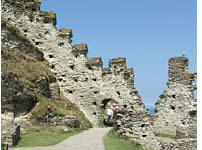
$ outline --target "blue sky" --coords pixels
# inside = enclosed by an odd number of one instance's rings
[[[135,86],[146,105],[153,105],[159,98],[159,97],[167,87],[166,85],[168,77],[168,60],[170,57],[181,56],[184,52],[189,59],[190,63],[189,67],[189,71],[197,71],[197,65],[196,34],[196,0],[84,0],[42,0],[41,10],[51,10],[56,12],[57,16],[57,28],[71,28],[73,32],[72,44],[81,43],[87,43],[89,51],[88,57],[102,56],[104,67],[108,67],[108,60],[112,58],[122,56],[127,58],[127,68],[134,68],[135,76]]]

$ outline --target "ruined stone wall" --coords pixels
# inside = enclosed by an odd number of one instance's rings
[[[175,57],[169,59],[169,74],[168,89],[159,97],[161,98],[156,104],[155,112],[154,116],[148,117],[152,114],[148,114],[141,106],[141,102],[137,108],[138,101],[141,101],[140,97],[138,98],[138,94],[133,95],[138,99],[135,100],[136,104],[134,104],[134,101],[129,101],[128,106],[122,106],[118,109],[116,111],[114,127],[116,131],[122,135],[129,136],[133,138],[134,140],[139,142],[147,148],[151,148],[155,150],[162,150],[166,149],[173,150],[185,150],[183,149],[196,150],[197,148],[197,108],[196,101],[194,98],[193,92],[196,88],[194,81],[196,77],[196,73],[187,71],[188,61],[187,57]],[[172,139],[156,137],[154,133],[158,133],[171,134],[176,135],[177,139]]]
[[[157,137],[151,141],[154,143],[151,148],[153,148],[155,150],[197,150],[197,139],[190,138],[178,139],[173,139],[161,138],[157,138]]]
[[[11,24],[15,25],[29,39],[44,53],[44,57],[49,63],[50,69],[55,73],[61,89],[66,97],[71,101],[79,106],[81,110],[85,113],[88,118],[95,126],[102,125],[103,117],[104,107],[108,101],[115,102],[121,105],[128,105],[129,101],[134,103],[134,107],[137,107],[136,111],[138,111],[140,106],[141,110],[147,111],[142,103],[141,99],[138,98],[137,92],[134,87],[134,76],[133,69],[127,69],[126,64],[126,59],[122,57],[109,60],[109,68],[102,68],[102,61],[101,57],[87,58],[88,46],[83,43],[72,46],[71,44],[72,30],[64,28],[58,29],[55,27],[56,23],[56,14],[51,11],[40,11],[40,0],[31,0],[27,1],[19,0],[18,1],[2,0],[2,16]]]
[[[194,100],[194,96],[193,92],[196,88],[195,82],[196,74],[195,72],[189,72],[187,71],[188,63],[188,59],[185,57],[175,57],[169,59],[169,69],[168,76],[169,74],[167,86],[168,84],[168,90],[167,88],[161,96],[160,94],[160,100],[156,102],[155,106],[156,105],[154,117],[154,122],[155,132],[160,133],[172,134],[176,135],[176,131],[177,132],[177,136],[182,137],[184,134],[184,137],[196,137],[196,132],[197,120],[196,122],[197,114],[197,102],[195,98]]]
[[[157,150],[162,150],[168,147],[171,149],[184,149],[184,145],[189,145],[191,149],[196,149],[196,139],[174,140],[167,140],[156,138],[153,132],[168,133],[176,134],[180,137],[194,137],[196,129],[196,102],[193,96],[195,73],[187,72],[188,60],[184,57],[171,58],[169,61],[169,74],[168,89],[161,95],[161,99],[156,104],[155,122],[153,122],[153,118],[143,104],[137,91],[134,87],[134,73],[132,68],[128,69],[126,65],[126,60],[124,57],[114,58],[109,61],[109,68],[102,68],[102,57],[87,58],[88,49],[87,45],[83,43],[72,46],[71,44],[72,30],[64,28],[56,29],[56,14],[51,11],[40,11],[40,0],[20,0],[16,1],[10,0],[2,0],[2,17],[10,24],[16,27],[20,32],[25,37],[37,48],[43,52],[43,56],[49,63],[49,67],[56,75],[59,86],[65,96],[74,103],[78,105],[92,123],[96,126],[102,126],[104,108],[107,102],[116,102],[121,106],[116,111],[114,128],[120,134],[132,137],[134,140],[138,141],[146,147],[151,147]],[[53,83],[48,86],[55,96],[59,95],[58,86]],[[10,44],[8,40],[4,42],[16,47],[21,47],[16,42]],[[51,118],[49,113],[48,116],[50,122],[55,122],[55,117]],[[25,52],[31,55],[32,51],[28,48]],[[194,131],[188,134],[188,128]],[[5,35],[8,33],[5,29]]]
[[[1,143],[9,146],[12,146],[17,144],[20,138],[20,126],[19,124],[15,124],[14,122],[2,119],[2,126],[1,126],[3,130],[2,129],[1,136]],[[6,121],[6,123],[3,122]]]

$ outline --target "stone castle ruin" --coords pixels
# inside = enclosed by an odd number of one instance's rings
[[[56,29],[56,13],[51,11],[40,11],[40,0],[19,0],[15,1],[9,0],[2,0],[2,18],[6,23],[16,27],[34,46],[42,51],[44,55],[38,54],[33,54],[39,59],[42,57],[47,60],[51,71],[55,73],[57,81],[51,84],[53,95],[57,95],[59,88],[69,100],[77,105],[85,114],[88,119],[92,122],[95,127],[99,127],[103,126],[104,114],[105,105],[109,102],[116,103],[121,107],[116,113],[114,128],[117,132],[123,135],[129,136],[138,141],[147,147],[152,147],[160,149],[156,144],[158,140],[155,138],[154,133],[173,133],[183,137],[192,138],[196,138],[196,100],[194,100],[193,91],[195,88],[194,82],[196,74],[185,71],[188,64],[188,59],[184,57],[177,57],[169,59],[169,74],[168,89],[159,97],[161,98],[156,104],[156,112],[154,116],[149,112],[143,103],[140,96],[134,86],[134,73],[133,68],[127,68],[126,63],[126,58],[120,57],[109,60],[109,68],[103,68],[102,57],[95,57],[91,58],[87,57],[88,47],[85,43],[71,45],[72,30],[66,28]],[[193,140],[192,147],[196,148],[196,140]],[[1,32],[7,34],[7,29],[3,28]],[[33,56],[31,49],[27,53]],[[2,44],[8,44],[8,41]],[[175,141],[173,143],[179,143]]]
[[[189,72],[187,71],[188,63],[188,59],[185,57],[177,57],[173,58],[170,58],[169,61],[169,73],[168,71],[169,76],[167,86],[168,84],[168,89],[164,91],[164,93],[160,96],[160,100],[156,102],[156,106],[154,118],[155,118],[154,125],[156,134],[157,133],[161,133],[172,134],[180,136],[183,136],[196,138],[197,112],[197,102],[195,98],[194,100],[194,96],[193,91],[197,89],[196,88],[195,82],[196,74],[195,72]],[[178,135],[181,133],[182,131],[182,135]]]
[[[156,102],[155,114],[148,120],[145,113],[137,112],[132,102],[128,104],[128,108],[121,107],[117,111],[116,116],[116,120],[114,126],[117,132],[123,135],[129,136],[143,144],[144,146],[152,148],[156,150],[166,149],[167,150],[173,149],[174,150],[178,149],[187,150],[196,150],[197,126],[197,101],[194,97],[193,91],[196,90],[195,80],[196,78],[196,72],[187,72],[188,63],[188,59],[185,57],[175,57],[169,59],[168,85],[168,89],[160,96],[160,100]],[[176,136],[177,139],[170,139],[155,137],[155,134],[160,134],[164,134]]]
[[[49,11],[40,11],[40,1],[14,1],[2,1],[2,15],[9,23],[14,25],[25,34],[27,38],[32,40],[39,49],[44,52],[44,57],[49,63],[50,68],[56,75],[59,85],[65,96],[71,101],[79,106],[83,110],[90,121],[96,126],[102,126],[104,106],[107,101],[113,101],[121,105],[127,105],[127,100],[134,100],[143,110],[147,111],[145,107],[142,103],[138,94],[134,86],[134,73],[132,68],[128,69],[126,66],[126,60],[124,57],[114,58],[109,61],[109,68],[103,68],[103,65],[101,57],[89,58],[87,57],[88,49],[87,44],[81,43],[82,44],[71,45],[72,30],[63,28],[59,29],[56,29],[56,13]]]

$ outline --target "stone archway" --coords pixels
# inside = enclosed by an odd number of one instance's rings
[[[107,104],[108,103],[112,103],[110,104],[116,103],[118,102],[112,99],[105,99],[101,101],[101,106],[100,107],[101,109],[105,109]]]
[[[108,98],[104,99],[101,101],[100,110],[101,108],[101,115],[100,119],[101,117],[100,122],[102,125],[102,126],[106,126],[105,121],[106,117],[105,119],[106,116],[105,115],[106,105],[109,103],[113,104],[114,103],[118,104],[116,103],[118,102],[112,99],[106,99]]]

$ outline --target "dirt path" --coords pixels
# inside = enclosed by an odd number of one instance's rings
[[[62,142],[54,146],[44,147],[40,147],[22,148],[17,148],[13,149],[9,148],[9,150],[105,150],[104,147],[103,140],[103,136],[112,128],[92,128],[77,135],[70,137]]]

